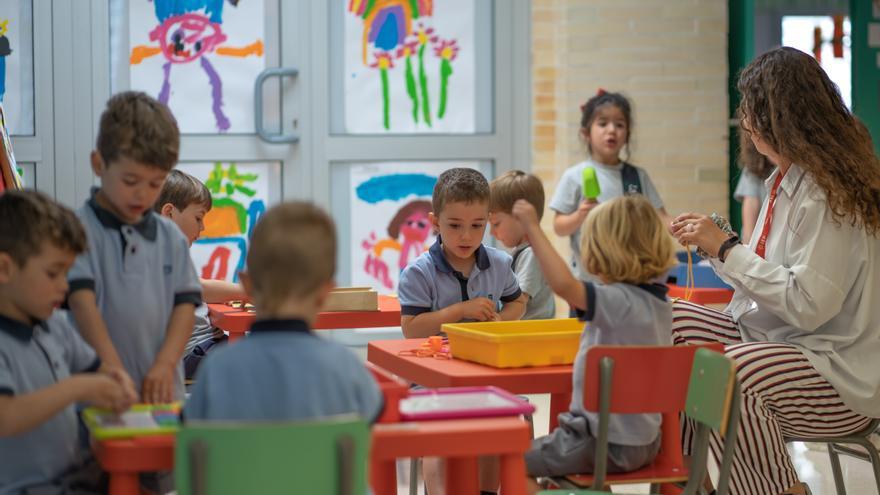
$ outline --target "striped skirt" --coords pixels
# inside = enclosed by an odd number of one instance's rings
[[[735,361],[742,394],[741,417],[730,482],[730,493],[734,495],[769,495],[782,494],[797,483],[798,479],[785,445],[784,437],[842,436],[862,431],[871,420],[848,409],[835,390],[812,366],[798,348],[789,344],[772,342],[743,343],[740,332],[729,314],[680,300],[673,303],[673,343],[679,345],[719,342],[726,345],[725,354]],[[685,453],[689,454],[694,432],[692,424],[684,421],[682,437]],[[712,452],[716,460],[720,458],[722,440],[716,431],[710,442]]]

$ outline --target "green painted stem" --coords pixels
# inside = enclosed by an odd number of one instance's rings
[[[440,71],[441,84],[440,89],[440,100],[438,112],[438,119],[442,119],[444,116],[446,111],[448,82],[449,78],[453,72],[450,61],[444,58],[441,62]]]
[[[383,103],[383,123],[386,130],[390,130],[390,120],[389,89],[388,73],[387,69],[380,69],[382,85]]]
[[[422,45],[419,50],[419,80],[422,97],[422,111],[425,122],[430,128],[432,126],[431,117],[427,77],[424,64],[424,53],[427,45]]]
[[[418,91],[417,88],[416,81],[411,61],[411,56],[406,56],[406,66],[405,75],[407,92],[412,102],[412,115],[414,123],[418,123],[419,111]]]

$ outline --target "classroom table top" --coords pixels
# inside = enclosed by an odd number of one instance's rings
[[[523,394],[536,393],[570,393],[572,389],[572,379],[573,365],[568,365],[501,369],[458,359],[440,359],[429,357],[399,356],[400,351],[416,349],[426,339],[404,339],[402,340],[391,340],[373,341],[368,344],[367,360],[372,363],[405,379],[426,387],[495,386],[513,393]]]
[[[319,313],[314,329],[319,330],[361,328],[392,327],[400,326],[400,305],[398,299],[392,296],[378,295],[379,311],[361,311],[327,312]],[[209,316],[213,325],[232,334],[242,334],[248,331],[255,318],[255,313],[234,308],[222,303],[208,304]]]

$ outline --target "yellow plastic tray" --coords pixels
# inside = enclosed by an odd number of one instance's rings
[[[550,319],[540,320],[444,324],[441,329],[448,335],[451,354],[456,358],[468,360],[499,368],[562,365],[573,363],[579,344],[579,339],[585,324],[575,319]]]

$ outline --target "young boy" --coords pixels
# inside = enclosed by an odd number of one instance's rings
[[[66,312],[54,309],[63,302],[68,287],[66,273],[86,244],[83,228],[72,212],[35,191],[8,191],[0,196],[0,493],[16,493],[30,489],[36,493],[53,485],[56,494],[76,485],[101,494],[98,480],[100,471],[94,463],[83,463],[87,453],[80,450],[75,403],[85,402],[119,411],[126,410],[137,397],[131,383],[111,374],[68,322]]]
[[[203,183],[194,177],[178,170],[172,170],[167,177],[161,193],[153,208],[161,216],[171,219],[181,230],[191,246],[204,229],[204,218],[212,207],[212,199],[209,191]],[[222,330],[212,325],[206,303],[220,303],[232,300],[246,300],[246,295],[241,285],[220,280],[200,279],[204,302],[195,309],[195,324],[191,335],[184,349],[184,375],[187,380],[192,380],[200,363],[215,345],[226,341],[227,337]]]
[[[514,169],[493,180],[490,184],[490,216],[491,234],[505,246],[513,250],[513,268],[519,285],[527,301],[525,313],[522,320],[555,318],[555,303],[553,293],[545,279],[522,226],[511,214],[514,203],[521,198],[527,201],[534,207],[540,222],[544,207],[544,191],[541,181],[536,176]]]
[[[333,222],[327,214],[311,204],[291,201],[272,208],[255,227],[247,260],[247,271],[240,274],[242,283],[257,307],[257,318],[246,339],[220,348],[207,357],[200,368],[185,410],[186,420],[292,420],[355,413],[374,422],[382,411],[383,401],[375,381],[354,354],[343,346],[313,334],[310,330],[333,284],[336,255],[336,240]]]
[[[476,170],[465,168],[453,168],[442,173],[433,189],[431,222],[438,235],[435,244],[401,272],[398,292],[401,309],[401,327],[406,338],[421,338],[441,334],[441,324],[465,321],[517,320],[523,315],[525,305],[511,265],[511,257],[501,250],[483,246],[482,241],[489,215],[489,185],[484,176]]]
[[[176,163],[179,149],[179,132],[174,118],[166,107],[144,93],[124,92],[112,97],[101,117],[96,150],[91,153],[92,168],[102,182],[78,213],[86,229],[89,250],[79,257],[71,270],[69,304],[80,332],[108,366],[125,369],[135,382],[145,402],[158,403],[184,399],[184,390],[181,357],[194,325],[194,309],[201,301],[201,291],[185,237],[173,222],[154,213],[152,207],[162,189],[166,176]]]

